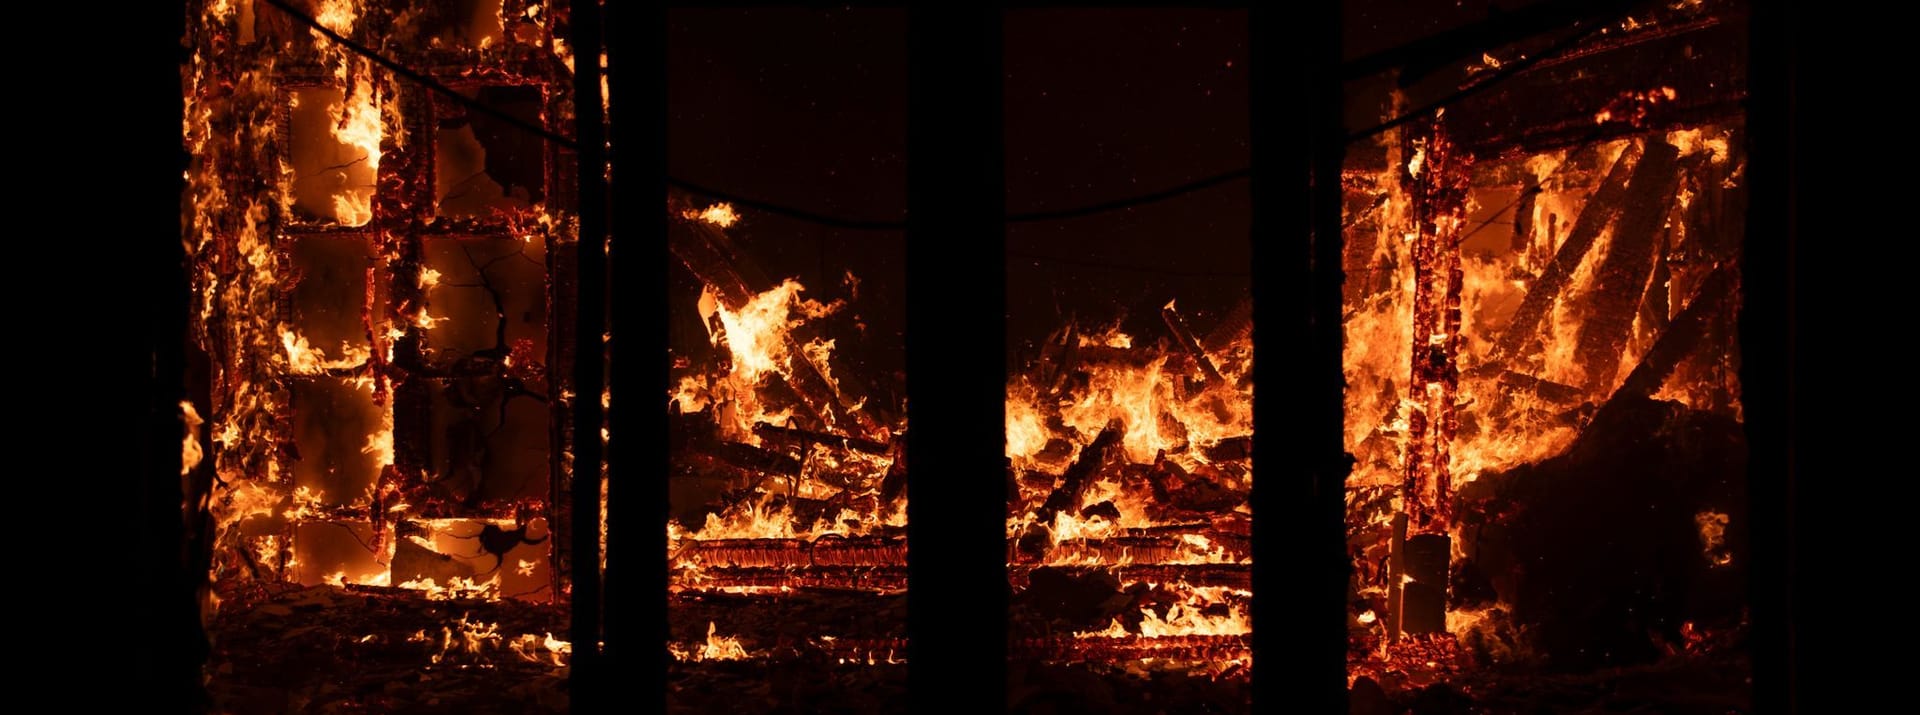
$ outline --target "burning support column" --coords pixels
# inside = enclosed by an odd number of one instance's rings
[[[1468,157],[1458,155],[1442,131],[1443,113],[1423,133],[1409,133],[1408,161],[1400,178],[1411,201],[1414,277],[1409,430],[1405,459],[1400,513],[1395,516],[1389,602],[1392,635],[1444,632],[1450,550],[1448,530],[1452,508],[1451,443],[1457,428],[1456,404],[1463,276],[1458,248],[1468,189]]]

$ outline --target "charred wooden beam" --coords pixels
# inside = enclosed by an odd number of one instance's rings
[[[1459,128],[1459,142],[1483,160],[1529,154],[1606,139],[1739,118],[1745,113],[1746,77],[1745,3],[1710,1],[1704,8],[1676,13],[1657,9],[1632,31],[1599,33],[1556,57],[1549,57],[1447,110]],[[1642,117],[1616,112],[1613,118],[1596,126],[1595,115],[1624,95],[1656,87],[1673,88],[1674,99],[1645,107]],[[1722,48],[1712,52],[1697,51],[1703,47]],[[1645,68],[1624,73],[1617,68]]]
[[[1161,309],[1161,316],[1178,343],[1185,350],[1206,375],[1209,381],[1217,383],[1224,379],[1197,338],[1177,310],[1174,302],[1171,301]]]
[[[1227,438],[1205,448],[1203,452],[1209,462],[1219,462],[1242,461],[1250,459],[1252,455],[1252,436],[1241,436]]]
[[[1216,661],[1246,658],[1252,655],[1252,637],[1247,635],[1192,635],[1182,636],[1116,638],[1103,636],[1036,638],[1015,639],[1010,645],[1010,656],[1015,658],[1067,662],[1110,662],[1133,660],[1146,657],[1182,661]]]
[[[1205,349],[1211,352],[1224,352],[1234,344],[1247,340],[1253,329],[1253,304],[1251,300],[1243,299],[1235,305],[1205,338],[1204,343]]]
[[[1062,564],[1157,564],[1198,563],[1202,552],[1218,551],[1220,557],[1242,562],[1252,554],[1251,536],[1212,530],[1179,535],[1128,535],[1099,539],[1073,539],[1049,545],[1042,542],[1039,549],[1026,537],[1008,544],[1009,563],[1032,565],[1043,563]],[[1206,547],[1200,546],[1189,537],[1205,537]]]
[[[1100,571],[1110,574],[1123,585],[1138,582],[1246,589],[1251,588],[1251,566],[1246,564],[1126,564],[1101,566],[1055,566],[1039,567],[1028,565],[1009,565],[1009,580],[1015,589],[1026,589],[1028,576],[1037,568],[1050,568],[1074,574],[1089,571]]]
[[[677,558],[697,558],[701,563],[725,567],[780,568],[803,566],[828,566],[849,567],[896,566],[906,563],[907,545],[904,539],[881,537],[851,537],[825,536],[811,541],[802,539],[727,539],[699,540],[683,545]]]
[[[1737,270],[1731,264],[1719,266],[1710,273],[1687,306],[1670,324],[1609,400],[1609,406],[1627,396],[1648,397],[1658,390],[1672,372],[1694,349],[1711,328],[1737,287]]]
[[[1648,139],[1629,183],[1604,258],[1595,275],[1576,354],[1585,371],[1586,387],[1589,391],[1604,390],[1612,384],[1650,273],[1659,233],[1670,211],[1679,175],[1678,148],[1657,139]]]
[[[1575,403],[1587,394],[1579,388],[1508,370],[1502,373],[1497,381],[1503,385],[1529,391],[1545,399],[1560,403]]]
[[[890,443],[799,428],[759,423],[754,426],[753,430],[755,434],[763,439],[787,444],[806,445],[820,444],[830,446],[837,446],[850,451],[858,451],[876,455],[886,455],[894,449]]]
[[[1535,335],[1539,325],[1605,227],[1611,220],[1625,194],[1629,176],[1640,155],[1638,144],[1629,144],[1614,163],[1602,184],[1589,196],[1573,228],[1548,265],[1531,284],[1520,306],[1495,343],[1493,357],[1487,364],[1501,364],[1518,354]]]
[[[1458,355],[1462,341],[1460,304],[1464,281],[1458,239],[1467,201],[1470,157],[1462,156],[1446,135],[1442,122],[1436,118],[1423,134],[1407,133],[1407,153],[1419,160],[1410,162],[1400,177],[1410,197],[1415,234],[1413,243],[1414,287],[1410,348],[1413,408],[1410,414],[1402,496],[1413,526],[1423,532],[1445,532],[1452,506],[1451,451],[1457,424]]]
[[[721,230],[698,220],[673,221],[669,242],[672,253],[698,278],[710,287],[729,310],[741,310],[764,289],[772,287],[752,263]],[[851,407],[831,381],[807,358],[792,359],[780,375],[802,400],[803,405],[820,424],[835,426],[840,419],[850,419],[861,434],[879,434],[879,426],[869,415]],[[794,337],[788,333],[782,337],[789,353],[798,357],[808,354]]]
[[[684,591],[712,591],[732,589],[817,589],[899,591],[908,587],[908,568],[902,564],[883,566],[812,566],[803,568],[791,567],[714,567],[696,570],[683,570],[675,573],[673,579],[675,588]]]
[[[1054,490],[1036,513],[1036,524],[1050,524],[1057,513],[1078,508],[1084,497],[1087,488],[1106,461],[1112,449],[1119,445],[1125,433],[1125,425],[1116,419],[1110,422],[1090,445],[1084,448],[1074,462],[1064,473],[1062,485]]]

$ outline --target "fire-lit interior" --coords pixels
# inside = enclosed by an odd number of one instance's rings
[[[1352,563],[1349,669],[1356,702],[1403,699],[1433,686],[1496,702],[1514,694],[1513,674],[1624,668],[1722,673],[1729,703],[1742,703],[1745,611],[1745,443],[1736,330],[1745,203],[1740,41],[1733,2],[1662,5],[1620,20],[1544,67],[1428,121],[1407,123],[1350,148],[1344,174],[1346,439],[1356,464],[1347,484],[1347,536]],[[1464,68],[1469,77],[1485,75],[1540,48],[1525,44],[1488,53]],[[1578,100],[1535,110],[1513,103],[1549,90]],[[1381,92],[1383,117],[1416,102],[1394,90]]]
[[[823,631],[797,643],[748,638],[749,650],[728,630],[749,625],[744,613],[761,607],[805,609],[810,598],[855,597],[864,609],[900,609],[905,588],[906,462],[896,437],[907,429],[900,385],[886,385],[863,361],[846,358],[845,343],[859,340],[861,278],[848,270],[830,292],[844,296],[823,301],[797,278],[768,279],[760,264],[727,235],[740,216],[725,202],[698,207],[675,201],[670,247],[698,290],[676,298],[677,327],[698,326],[697,339],[676,340],[673,359],[675,388],[666,405],[671,417],[674,472],[668,477],[674,513],[666,524],[676,626],[686,626],[688,642],[669,644],[673,656],[682,661],[776,657],[798,648],[829,654],[837,662],[905,662],[902,639]],[[867,620],[885,629],[878,611],[867,611]],[[710,614],[707,620],[678,618],[681,612]]]
[[[413,5],[356,0],[193,0],[187,4],[182,235],[191,288],[180,506],[205,642],[201,709],[217,712],[569,712],[573,643],[575,604],[608,574],[609,489],[625,491],[665,541],[664,658],[604,661],[664,666],[667,712],[897,712],[908,699],[909,609],[908,359],[908,313],[905,203],[906,77],[903,45],[860,55],[849,38],[904,37],[904,11],[668,11],[669,190],[658,202],[608,213],[660,220],[663,261],[666,390],[609,366],[620,399],[665,419],[666,434],[614,437],[617,423],[575,424],[579,400],[612,408],[616,396],[576,368],[619,361],[579,347],[609,280],[582,270],[582,162],[572,147],[576,61],[566,0],[468,0]],[[1262,564],[1254,563],[1255,303],[1280,293],[1254,261],[1252,191],[1248,13],[1240,10],[1008,10],[1004,27],[1004,199],[1004,299],[1005,340],[1004,473],[976,475],[993,500],[1005,489],[1006,668],[1008,712],[1252,712],[1255,584],[1276,573],[1347,584],[1345,613],[1285,613],[1287,619],[1344,621],[1346,689],[1354,714],[1551,711],[1572,701],[1690,712],[1746,712],[1753,706],[1749,446],[1741,376],[1749,153],[1745,0],[1655,0],[1586,24],[1509,37],[1466,58],[1351,71],[1345,81],[1340,247],[1341,298],[1346,572],[1321,575],[1262,527]],[[633,460],[574,492],[574,450],[665,456]],[[1264,484],[1316,470],[1286,451],[1260,451]],[[1347,2],[1348,41],[1400,9]],[[645,601],[624,594],[577,613],[602,615]],[[1298,406],[1263,407],[1263,440]],[[803,197],[820,212],[740,196]],[[576,542],[600,562],[573,563]]]
[[[182,130],[190,152],[185,224],[198,307],[193,320],[197,398],[180,405],[193,429],[184,445],[189,532],[208,556],[202,611],[212,650],[206,670],[215,711],[400,710],[500,696],[475,684],[506,676],[530,685],[507,698],[533,710],[564,706],[569,468],[571,257],[575,234],[568,154],[497,117],[497,113],[542,125],[571,122],[571,63],[561,19],[547,3],[499,0],[411,8],[353,1],[210,0],[191,4]],[[340,41],[354,42],[429,75],[460,100],[401,78]]]
[[[1010,587],[1009,699],[1015,712],[1048,712],[1074,701],[1105,712],[1247,712],[1252,677],[1253,521],[1253,304],[1247,267],[1249,202],[1245,183],[1229,183],[1154,203],[1091,216],[1014,223],[1007,228],[1006,559]],[[1019,9],[1005,14],[1006,190],[1009,212],[1092,203],[1243,166],[1248,162],[1247,15],[1244,11],[1163,8],[1113,11]]]
[[[1250,666],[1248,599],[1251,462],[1251,322],[1245,311],[1230,315],[1201,338],[1171,301],[1161,309],[1165,333],[1141,339],[1113,327],[1093,330],[1070,324],[1048,338],[1031,368],[1010,378],[1007,401],[1007,455],[1011,464],[1008,530],[1009,577],[1021,601],[1033,604],[1032,612],[1070,621],[1094,619],[1064,637],[1023,638],[1023,627],[1046,630],[1037,624],[1014,623],[1016,642],[1053,658],[1176,663],[1220,677],[1243,672]]]
[[[647,407],[666,411],[666,523],[651,526],[666,530],[666,713],[903,712],[908,678],[908,405],[903,333],[906,321],[904,243],[900,230],[854,230],[823,225],[670,186],[664,209],[667,289],[665,312],[668,392]],[[904,12],[878,8],[675,8],[666,12],[668,176],[752,197],[884,218],[904,210]]]

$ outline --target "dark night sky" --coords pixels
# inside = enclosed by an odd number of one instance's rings
[[[1246,17],[1244,12],[1190,9],[1034,10],[1009,12],[1005,26],[1007,203],[1010,212],[1068,208],[1138,195],[1244,167],[1249,163]],[[1149,340],[1163,333],[1156,310],[1175,298],[1198,331],[1212,328],[1212,319],[1247,294],[1250,252],[1247,183],[1233,182],[1154,204],[1064,221],[1016,224],[1008,230],[1009,345],[1014,348],[1043,337],[1070,315],[1101,323],[1129,314],[1128,329]]]
[[[890,10],[675,10],[669,18],[670,171],[675,177],[763,200],[851,218],[897,220],[905,215],[906,57],[904,12]],[[1141,194],[1246,166],[1248,160],[1245,14],[1235,10],[1014,10],[1005,23],[1007,206],[1011,212],[1067,208]],[[1246,293],[1249,251],[1246,183],[1234,182],[1148,206],[1077,219],[1016,225],[1008,230],[1010,346],[1043,337],[1070,314],[1101,322],[1126,312],[1153,320],[1138,329],[1155,330],[1157,307],[1177,297],[1199,330]],[[862,279],[858,309],[870,327],[869,359],[897,365],[900,304],[904,242],[899,232],[845,231],[749,212],[734,234],[772,274],[799,276],[818,298],[840,297],[839,269],[850,268]]]
[[[680,9],[669,13],[669,174],[692,183],[822,214],[873,220],[904,220],[906,207],[907,72],[904,11],[780,9]],[[840,358],[865,363],[867,379],[880,384],[904,370],[904,237],[902,232],[844,230],[742,209],[740,222],[729,233],[772,279],[795,277],[808,287],[805,296],[824,301],[852,297],[842,276],[850,270],[859,280],[859,294],[845,314],[868,326],[864,338],[834,333]],[[683,270],[676,270],[673,346],[693,345],[706,340],[692,305],[700,286]]]

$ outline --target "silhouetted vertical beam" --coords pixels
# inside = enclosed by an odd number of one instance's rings
[[[192,282],[179,219],[187,163],[178,126],[185,106],[180,84],[186,16],[183,5],[151,4],[148,8],[126,7],[121,20],[142,30],[119,45],[141,61],[128,62],[118,77],[114,112],[123,113],[127,124],[100,137],[108,146],[120,171],[139,188],[114,200],[120,210],[89,216],[85,221],[95,229],[129,237],[134,246],[128,272],[109,278],[94,274],[98,284],[138,286],[126,293],[140,298],[123,304],[128,320],[91,327],[102,335],[131,335],[137,347],[131,356],[139,382],[120,399],[97,403],[104,409],[92,418],[109,425],[128,415],[134,427],[134,450],[116,451],[109,431],[90,431],[101,450],[84,458],[103,474],[122,469],[136,476],[137,518],[129,524],[138,537],[127,541],[139,566],[137,608],[140,616],[132,638],[139,646],[133,658],[135,680],[150,712],[192,712],[201,705],[201,671],[206,655],[197,599],[198,581],[188,567],[205,561],[191,553],[182,513],[182,400],[186,400]],[[69,253],[60,262],[37,265],[79,265],[82,257]],[[105,611],[92,617],[104,623],[118,620]],[[96,677],[111,681],[122,675],[101,671]],[[63,349],[84,355],[90,352],[66,343]],[[121,453],[139,461],[122,463]],[[70,159],[79,168],[92,162]],[[124,404],[127,412],[111,413]]]
[[[909,415],[910,685],[914,712],[996,713],[1005,711],[1006,626],[1004,409],[1005,369],[1005,304],[1001,12],[996,6],[915,6],[909,11],[909,213],[907,237],[907,376]]]
[[[1798,101],[1799,23],[1797,3],[1754,3],[1751,9],[1748,118],[1749,193],[1746,242],[1741,269],[1741,309],[1739,313],[1742,400],[1750,454],[1748,462],[1752,563],[1749,571],[1753,633],[1753,676],[1755,712],[1767,713],[1798,712],[1802,693],[1796,661],[1800,610],[1796,479],[1800,454],[1796,382],[1799,373],[1796,258],[1801,170]]]
[[[579,343],[574,364],[572,502],[571,637],[570,693],[575,713],[602,711],[606,673],[598,644],[601,639],[602,585],[599,570],[600,479],[603,450],[599,432],[605,416],[600,398],[606,378],[604,334],[607,330],[607,188],[599,59],[602,40],[599,6],[590,0],[570,4],[568,41],[575,51],[574,94],[578,170],[577,325],[574,333]]]
[[[1344,481],[1351,464],[1343,443],[1341,213],[1340,172],[1347,135],[1342,120],[1340,4],[1317,3],[1306,6],[1256,6],[1251,10],[1252,204],[1255,373],[1254,432],[1254,699],[1256,712],[1346,712],[1344,596],[1348,579],[1344,539]]]
[[[667,668],[668,605],[665,521],[667,512],[667,411],[650,395],[665,395],[669,386],[667,214],[665,208],[667,161],[666,8],[658,4],[607,3],[606,10],[610,110],[609,135],[613,165],[609,211],[613,239],[609,262],[611,356],[609,380],[616,393],[608,415],[612,437],[609,446],[609,499],[605,625],[609,669],[622,685],[608,704],[623,712],[650,712],[664,707]]]

